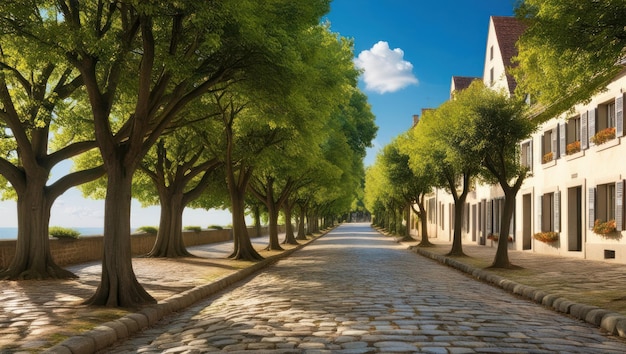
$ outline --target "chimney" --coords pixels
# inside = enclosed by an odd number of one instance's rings
[[[418,124],[419,120],[419,115],[415,114],[413,116],[413,126],[416,126]]]

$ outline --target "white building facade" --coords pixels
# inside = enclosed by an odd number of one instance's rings
[[[578,105],[570,112],[543,123],[532,137],[520,144],[520,159],[533,170],[517,196],[515,213],[509,238],[509,248],[522,251],[613,262],[626,264],[626,242],[624,196],[626,173],[626,138],[624,134],[624,94],[626,90],[626,72],[622,72],[610,83],[605,91],[593,97],[589,103]],[[510,66],[510,60],[515,54],[515,42],[524,28],[515,18],[492,17],[489,24],[483,81],[487,87],[512,93],[516,85],[511,77],[505,74],[505,68]],[[488,246],[493,245],[489,235],[499,235],[500,217],[504,203],[504,195],[499,186],[475,184],[467,199],[463,219],[463,242]],[[454,219],[454,202],[451,196],[443,190],[436,190],[426,198],[429,237],[452,241]],[[461,90],[469,80],[452,78],[451,90]],[[549,235],[555,240],[544,241]]]

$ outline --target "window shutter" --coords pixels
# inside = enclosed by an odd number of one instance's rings
[[[559,129],[557,124],[557,127],[553,128],[551,132],[551,151],[553,154],[553,159],[555,160],[559,158],[558,145],[558,133]]]
[[[593,137],[596,133],[596,128],[595,130],[596,122],[596,111],[597,110],[593,109],[588,111],[588,135],[591,146],[591,137]]]
[[[486,229],[487,235],[491,234],[493,233],[492,226],[493,205],[493,201],[489,200],[487,203],[486,218]]]
[[[565,123],[561,123],[560,125],[559,123],[559,144],[560,156],[562,157],[566,155],[566,125]]]
[[[536,232],[542,232],[542,198],[540,195],[538,198],[537,196],[537,201],[535,207],[536,215],[535,224],[535,228]]]
[[[585,112],[581,114],[581,135],[580,133],[581,139],[581,149],[587,149],[588,147],[588,140],[589,142],[588,133],[588,116],[587,112]]]
[[[615,211],[616,231],[623,231],[623,222],[624,214],[623,210],[624,192],[624,180],[616,182],[615,189],[615,203],[616,203],[615,207]]]
[[[554,192],[553,204],[553,208],[554,212],[553,214],[554,220],[553,219],[554,230],[552,231],[559,232],[560,232],[560,193],[561,192],[558,191]]]
[[[595,221],[595,188],[589,188],[588,193],[588,206],[589,214],[588,225],[589,229],[593,229],[593,228]]]
[[[623,101],[623,95],[619,95],[621,96],[616,97],[615,103],[616,117],[616,137],[619,137],[623,136],[624,132]]]
[[[528,161],[531,173],[533,170],[533,141],[531,138],[530,142],[529,155],[529,159]]]

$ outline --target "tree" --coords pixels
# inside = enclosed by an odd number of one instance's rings
[[[410,158],[407,152],[410,150],[412,142],[407,132],[399,136],[384,148],[384,159],[387,166],[387,173],[393,193],[405,200],[421,221],[421,228],[420,233],[421,239],[418,246],[433,246],[428,239],[427,225],[426,223],[427,213],[424,202],[424,197],[432,191],[433,181],[433,175],[426,171],[429,169],[420,169],[420,174],[416,174],[414,170],[410,168]],[[411,220],[407,217],[407,224]],[[417,204],[417,210],[414,208]]]
[[[533,113],[540,122],[547,120],[569,109],[579,102],[583,102],[604,88],[624,67],[624,49],[626,45],[626,33],[624,29],[624,19],[626,15],[626,7],[622,0],[588,1],[546,0],[523,0],[516,10],[517,17],[526,23],[528,27],[517,43],[518,55],[515,62],[519,65],[512,71],[518,84],[516,91],[518,96],[529,94],[532,100],[538,104],[538,110]]]
[[[463,211],[465,206],[465,202],[473,180],[480,171],[480,160],[472,151],[465,133],[471,114],[472,98],[461,91],[451,100],[444,103],[438,108],[425,113],[417,126],[410,131],[410,137],[414,143],[408,151],[411,168],[418,174],[428,173],[433,174],[435,187],[446,188],[453,198],[454,202],[454,230],[452,248],[448,255],[457,256],[464,256],[461,237]]]
[[[293,34],[318,22],[320,16],[328,10],[328,1],[300,2],[277,0],[257,4],[253,1],[232,3],[216,2],[189,2],[137,4],[123,1],[103,2],[59,0],[51,7],[25,7],[17,1],[3,2],[4,25],[12,26],[20,36],[64,57],[81,75],[88,97],[96,140],[107,174],[107,194],[105,202],[104,251],[101,283],[87,304],[130,307],[155,301],[137,281],[132,268],[130,249],[130,207],[132,178],[142,159],[166,129],[176,127],[181,109],[217,85],[244,73],[255,74],[266,68],[277,68],[276,63],[287,62],[293,59],[295,52],[286,52],[281,45],[293,40]],[[39,26],[29,20],[33,17],[45,16],[46,26]]]
[[[221,164],[217,156],[209,152],[210,148],[205,144],[214,139],[205,136],[213,130],[208,124],[197,124],[201,126],[185,126],[180,128],[163,138],[156,144],[155,155],[150,159],[144,159],[141,165],[141,170],[149,177],[157,191],[160,208],[160,223],[154,247],[146,256],[151,257],[171,257],[192,256],[185,248],[182,237],[182,218],[185,207],[199,196],[209,185],[212,180],[212,174]],[[153,200],[149,195],[138,199],[145,201]]]
[[[475,81],[462,94],[472,98],[474,104],[472,108],[474,113],[467,130],[467,138],[474,154],[481,158],[484,169],[481,173],[482,177],[488,182],[499,184],[505,194],[504,209],[501,215],[500,232],[497,250],[492,267],[497,268],[508,268],[512,267],[508,257],[508,238],[511,222],[515,209],[516,196],[524,181],[530,172],[529,167],[522,164],[519,152],[519,143],[523,140],[529,138],[536,128],[536,124],[526,116],[526,105],[522,100],[508,97],[506,93],[499,93],[485,87],[482,82]]]
[[[59,163],[96,147],[93,136],[82,136],[76,133],[62,137],[64,131],[81,124],[79,114],[73,113],[79,111],[76,102],[83,80],[77,72],[58,60],[54,53],[43,55],[40,49],[19,37],[14,37],[11,29],[0,37],[0,120],[3,131],[0,141],[1,156],[0,161],[0,173],[11,184],[3,188],[3,197],[8,198],[17,197],[18,232],[15,256],[8,268],[0,273],[0,279],[25,279],[74,278],[74,274],[59,267],[53,260],[50,252],[48,231],[51,207],[56,199],[70,188],[95,179],[104,174],[104,169],[100,166],[72,172],[48,185],[52,169]],[[31,21],[43,27],[45,19],[36,15]],[[53,131],[59,131],[57,144],[50,144]],[[0,25],[6,22],[6,18],[0,18]]]

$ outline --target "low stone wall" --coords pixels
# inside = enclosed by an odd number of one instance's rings
[[[63,266],[101,260],[103,252],[103,236],[99,235],[93,236],[81,236],[78,240],[55,239],[50,239],[50,247],[53,258],[58,265]],[[232,239],[230,228],[222,230],[183,231],[183,241],[187,247],[205,244],[228,241]],[[156,235],[145,234],[133,234],[131,237],[131,247],[133,255],[140,255],[148,253],[152,248],[156,239]],[[0,240],[0,269],[7,268],[14,257],[16,245],[16,240]],[[262,227],[259,236],[253,226],[248,229],[250,237],[259,237],[268,233],[268,227]],[[284,226],[279,226],[279,232],[284,232]]]

